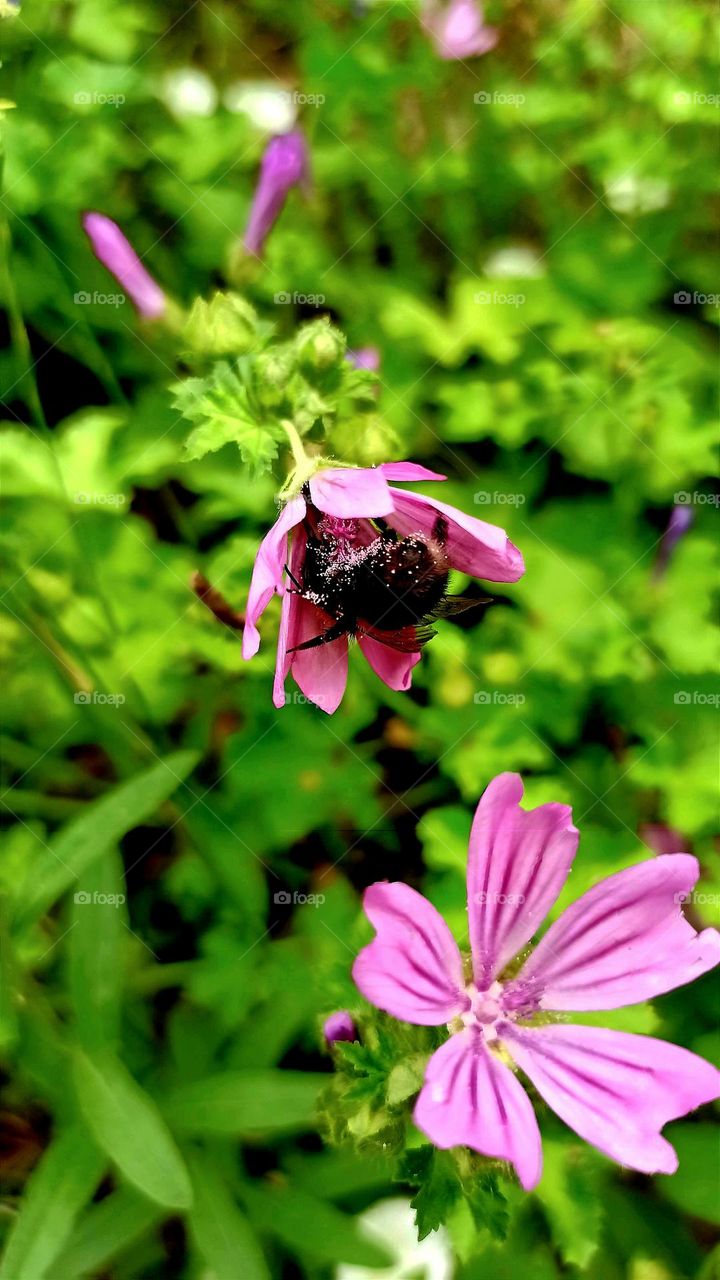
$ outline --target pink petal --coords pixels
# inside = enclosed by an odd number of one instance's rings
[[[392,488],[390,492],[394,501],[394,512],[391,523],[403,536],[419,532],[427,537],[433,535],[438,512],[445,516],[448,526],[447,551],[451,566],[474,577],[495,581],[514,582],[523,575],[525,568],[522,554],[509,540],[504,530],[445,504],[414,493]]]
[[[438,1148],[445,1149],[465,1145],[489,1157],[511,1161],[515,1166],[522,1186],[529,1191],[539,1182],[542,1165],[542,1153],[539,1129],[530,1099],[512,1071],[489,1051],[480,1033],[469,1028],[454,1035],[433,1054],[426,1069],[425,1081],[414,1110],[414,1123]]]
[[[300,629],[300,610],[302,602],[294,590],[285,590],[282,601],[281,617],[278,635],[276,665],[273,689],[273,703],[278,708],[284,707],[286,701],[285,682],[290,671],[292,656],[288,651],[297,643],[297,636]],[[306,538],[304,530],[299,530],[297,535],[291,540],[289,568],[296,581],[302,581],[303,570],[306,547]]]
[[[399,461],[381,464],[380,469],[387,480],[399,482],[427,481],[442,481],[448,478],[444,475],[430,470],[420,464],[404,461]]]
[[[645,1173],[673,1173],[677,1167],[677,1156],[671,1145],[659,1133],[666,1122],[720,1096],[720,1072],[691,1052],[658,1039],[596,1027],[555,1025],[531,1028],[516,1026],[503,1028],[501,1035],[505,1046],[548,1104],[575,1132],[616,1161]]]
[[[348,669],[348,639],[346,635],[334,641],[315,648],[292,653],[290,657],[290,668],[293,678],[307,698],[327,713],[332,714],[339,706],[346,688]],[[314,604],[294,595],[295,609],[293,616],[292,645],[296,645],[325,632],[332,624],[328,616]]]
[[[381,469],[338,469],[320,470],[308,481],[313,504],[322,512],[341,519],[382,517],[390,514],[393,509],[393,501],[387,483]]]
[[[419,1025],[442,1025],[469,1006],[469,1000],[464,991],[463,965],[459,950],[446,923],[433,906],[420,894],[403,882],[372,884],[365,892],[363,903],[364,910],[377,932],[375,940],[361,951],[353,967],[353,978],[360,991],[372,1004],[399,1019]]]
[[[367,636],[361,636],[358,641],[359,647],[373,670],[389,688],[399,691],[405,691],[410,688],[413,668],[421,659],[420,652],[410,654],[398,652]]]
[[[682,912],[681,903],[700,875],[697,860],[686,853],[660,856],[612,875],[583,895],[551,926],[512,984],[519,1000],[525,997],[541,1009],[578,1011],[609,1009],[641,1002],[689,982],[720,963],[720,932],[710,928],[698,934]]]
[[[478,806],[471,831],[468,866],[468,911],[475,980],[481,990],[487,987],[513,957],[518,954],[531,938],[556,900],[565,882],[576,851],[579,835],[572,823],[572,810],[564,804],[548,803],[528,812],[518,807],[524,791],[520,775],[506,773],[498,776],[488,786]]]
[[[281,511],[278,519],[262,541],[256,557],[246,608],[246,619],[242,643],[242,656],[246,659],[252,658],[259,650],[260,638],[256,623],[275,592],[282,595],[284,567],[287,561],[288,532],[303,520],[306,510],[305,500],[299,496],[290,500]]]

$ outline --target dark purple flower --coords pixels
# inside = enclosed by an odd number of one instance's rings
[[[346,1010],[340,1010],[330,1015],[324,1023],[323,1032],[326,1042],[330,1044],[341,1041],[353,1042],[358,1039],[356,1028],[350,1013]]]
[[[662,577],[668,568],[677,544],[692,526],[694,519],[694,513],[691,507],[684,505],[674,505],[665,533],[662,538],[654,570],[655,578]]]
[[[290,189],[308,178],[308,151],[304,136],[298,129],[287,133],[273,137],[267,146],[262,158],[260,174],[253,201],[243,243],[248,252],[260,258],[269,233],[281,212]]]
[[[146,270],[137,254],[119,227],[111,218],[96,212],[88,212],[83,217],[83,226],[89,238],[94,254],[116,279],[130,299],[141,316],[147,319],[156,319],[163,315],[167,308],[167,298],[161,288]]]

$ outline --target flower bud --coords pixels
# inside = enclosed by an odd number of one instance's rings
[[[340,1010],[330,1015],[324,1023],[323,1032],[326,1042],[330,1044],[341,1041],[353,1042],[358,1040],[357,1030],[350,1014],[347,1010]]]
[[[117,224],[107,216],[96,212],[89,212],[83,216],[83,226],[90,240],[94,254],[116,279],[130,299],[140,315],[147,319],[159,319],[167,311],[168,301],[162,289],[146,270],[137,254]]]

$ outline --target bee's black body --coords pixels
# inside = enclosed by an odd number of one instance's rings
[[[339,540],[312,521],[306,525],[307,538],[301,583],[294,582],[298,593],[319,607],[333,620],[326,632],[295,647],[300,649],[316,647],[347,635],[366,635],[400,652],[415,652],[436,633],[429,624],[435,618],[475,603],[448,597],[449,565],[445,548],[447,529],[446,521],[439,515],[430,537],[416,534],[403,537],[380,521],[375,522],[377,536],[365,544],[357,545]]]

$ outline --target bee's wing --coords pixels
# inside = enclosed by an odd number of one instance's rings
[[[449,617],[458,614],[476,606],[492,603],[492,598],[472,598],[460,596],[445,596],[432,612],[432,619]]]
[[[390,630],[381,630],[363,621],[357,628],[357,634],[366,636],[398,652],[407,653],[416,653],[431,639],[437,634],[436,630],[429,625],[423,624]]]

